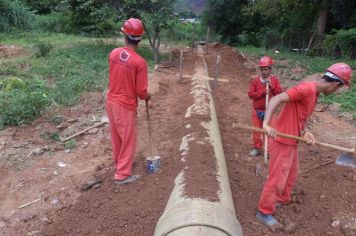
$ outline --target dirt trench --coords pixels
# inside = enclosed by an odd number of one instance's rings
[[[0,235],[97,235],[148,236],[153,235],[155,225],[164,209],[172,189],[174,179],[183,167],[179,150],[181,139],[185,134],[185,122],[184,115],[187,107],[191,105],[190,88],[190,79],[193,73],[197,55],[189,50],[184,50],[183,83],[177,83],[179,67],[170,67],[158,69],[149,76],[149,88],[153,93],[153,98],[150,104],[150,113],[152,121],[154,152],[162,157],[162,167],[157,174],[147,174],[145,167],[145,159],[149,154],[147,127],[144,103],[140,103],[138,111],[138,144],[134,167],[134,173],[142,175],[137,183],[121,187],[114,187],[111,181],[114,170],[112,165],[110,137],[107,126],[99,128],[95,132],[76,137],[76,147],[68,151],[56,142],[49,142],[41,137],[44,131],[52,132],[58,129],[46,116],[25,127],[9,128],[1,132],[1,149],[2,157],[0,169],[1,188]],[[284,207],[276,212],[276,217],[286,225],[283,231],[271,232],[259,223],[254,217],[263,184],[263,177],[256,176],[255,167],[257,163],[262,161],[262,157],[254,158],[248,157],[250,141],[250,134],[233,128],[232,124],[237,121],[250,124],[251,102],[246,95],[251,76],[257,71],[236,49],[220,44],[212,44],[208,52],[205,56],[210,76],[214,78],[217,53],[221,56],[220,78],[214,91],[215,101],[225,156],[227,163],[236,213],[245,235],[353,235],[354,231],[349,224],[356,216],[356,171],[330,164],[319,167],[300,175],[294,192],[292,204]],[[326,112],[316,112],[311,119],[310,126],[317,138],[348,146],[355,146],[355,127],[338,119]],[[92,116],[99,117],[104,114],[103,104],[99,93],[88,93],[78,105],[58,111],[58,115],[63,115],[68,126],[62,133],[81,129],[92,122]],[[338,152],[328,149],[299,145],[301,171],[320,164],[334,160]],[[80,191],[82,184],[94,179],[102,180],[101,185],[86,191]],[[191,196],[207,192],[199,183],[191,183],[189,189]],[[36,148],[46,146],[46,151],[37,155],[28,155]],[[36,199],[40,201],[21,209],[18,206]],[[59,167],[58,162],[66,163],[66,167]],[[203,173],[208,173],[211,167],[207,166]],[[16,157],[20,157],[23,161],[15,162]],[[199,176],[204,180],[204,174]]]

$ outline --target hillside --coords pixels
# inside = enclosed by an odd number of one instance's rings
[[[177,1],[174,6],[174,10],[178,13],[183,12],[189,12],[191,11],[197,15],[200,15],[204,9],[205,5],[205,0],[177,0]]]

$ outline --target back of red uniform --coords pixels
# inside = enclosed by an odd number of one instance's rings
[[[137,96],[141,99],[146,99],[148,95],[147,92],[147,64],[145,60],[138,54],[132,49],[128,47],[120,47],[122,48],[117,48],[112,51],[109,57],[109,84],[107,96],[107,99],[115,102],[120,104],[126,108],[130,110],[136,111],[137,107]]]

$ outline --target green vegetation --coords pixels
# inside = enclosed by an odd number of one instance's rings
[[[242,52],[259,57],[266,53],[273,54],[265,49],[249,47],[250,45],[281,49],[281,53],[273,56],[287,63],[276,64],[277,69],[289,70],[294,67],[303,67],[302,76],[322,72],[335,61],[343,61],[355,68],[356,46],[356,2],[351,0],[329,0],[307,1],[277,0],[272,2],[265,0],[235,0],[229,1],[211,0],[175,1],[171,0],[155,1],[133,0],[114,1],[110,0],[0,0],[0,45],[15,45],[15,55],[0,55],[0,128],[9,125],[19,125],[30,122],[52,106],[65,106],[74,104],[84,91],[102,91],[106,88],[108,70],[107,59],[109,52],[115,47],[120,46],[116,38],[122,21],[132,16],[139,18],[144,22],[146,33],[145,39],[138,51],[148,62],[150,68],[161,59],[169,56],[159,54],[159,46],[164,43],[169,45],[172,39],[175,45],[190,45],[192,40],[192,32],[195,31],[195,41],[205,41],[207,26],[210,28],[210,41],[221,41],[234,45],[243,45]],[[355,113],[355,85],[353,88],[340,96],[321,97],[321,101],[329,103],[335,102],[340,103],[343,110]],[[291,48],[309,48],[308,56],[287,52]],[[195,22],[180,22],[177,17],[196,17],[200,18]],[[296,81],[301,78],[288,72],[285,76]],[[56,139],[56,135],[48,134],[52,139]],[[57,118],[52,122],[59,123],[61,119]],[[331,4],[328,9],[324,4]],[[310,57],[315,54],[321,57]]]
[[[35,118],[41,115],[46,108],[53,105],[63,105],[65,106],[74,104],[84,91],[102,91],[106,88],[108,71],[108,56],[111,50],[119,45],[114,44],[112,39],[107,44],[105,39],[102,40],[79,37],[60,35],[64,42],[56,45],[56,40],[52,40],[44,41],[46,34],[43,37],[39,36],[34,40],[26,38],[17,39],[28,52],[15,58],[0,58],[0,127],[7,125],[19,125],[30,122]],[[152,52],[144,45],[138,50],[149,62],[152,66]],[[32,44],[41,37],[41,44]],[[55,36],[50,34],[49,39],[55,38]]]
[[[74,139],[71,139],[67,141],[64,143],[64,148],[67,149],[72,149],[76,147],[77,145]]]
[[[34,28],[35,28],[35,14],[32,12],[28,10],[30,9],[20,2],[16,1],[8,0],[0,0],[0,32],[8,32],[15,29],[18,30],[30,30]]]

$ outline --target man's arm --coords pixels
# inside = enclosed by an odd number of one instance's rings
[[[273,115],[276,109],[281,103],[285,103],[290,101],[288,94],[285,92],[283,92],[272,98],[269,103],[265,113],[263,124],[263,128],[267,130],[269,136],[275,138],[277,134],[277,130],[272,127],[269,125]],[[305,130],[305,133],[301,135],[306,141],[307,145],[308,144],[314,145],[316,140],[313,134],[309,131]]]
[[[283,103],[289,102],[289,97],[286,92],[282,92],[284,93],[281,93],[276,96],[272,97],[272,98],[269,102],[268,106],[267,106],[264,118],[263,127],[263,128],[267,130],[268,134],[269,135],[274,138],[276,137],[277,131],[269,125],[275,111],[278,106]]]
[[[136,93],[138,97],[142,100],[148,100],[150,99],[150,95],[147,90],[148,84],[148,80],[147,65],[145,64],[139,68],[136,74]]]
[[[273,87],[270,82],[271,87],[271,89],[270,87],[271,92],[274,96],[279,94],[283,92],[282,88],[278,79],[277,78],[274,80]]]

